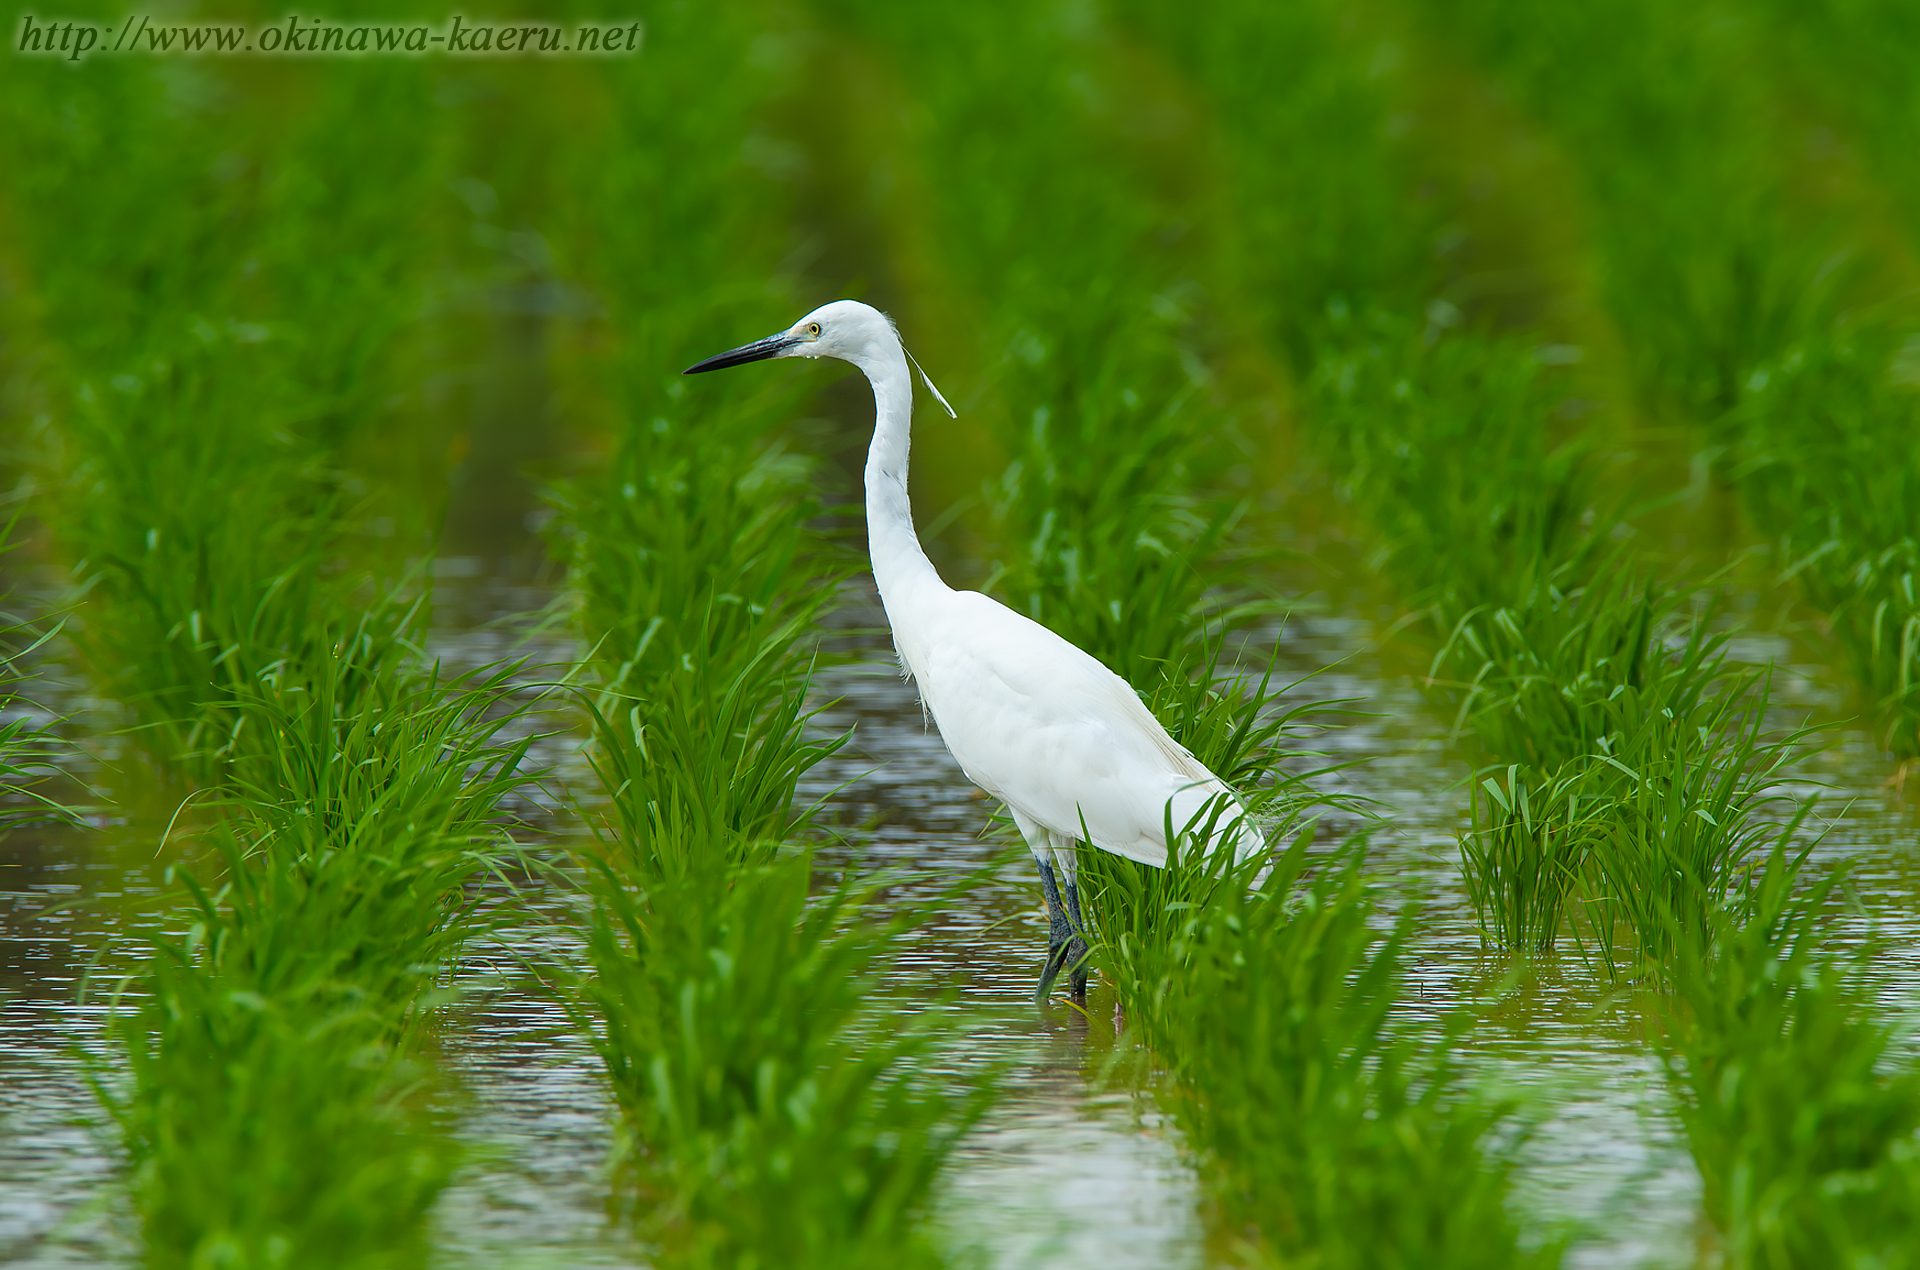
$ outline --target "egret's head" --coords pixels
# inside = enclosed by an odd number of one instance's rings
[[[785,331],[704,360],[687,369],[684,374],[701,373],[764,359],[784,357],[836,358],[864,366],[879,361],[887,352],[901,348],[899,338],[890,320],[880,311],[858,301],[838,300],[810,312]]]
[[[859,301],[837,300],[812,311],[783,332],[708,358],[686,369],[683,374],[696,374],[765,359],[785,357],[838,358],[860,367],[877,385],[890,362],[903,375],[907,372],[898,355],[911,359],[889,317]],[[922,370],[921,375],[930,391],[951,417],[956,412]]]

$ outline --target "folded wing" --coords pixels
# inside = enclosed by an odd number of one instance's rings
[[[921,627],[922,646],[901,652],[944,739],[969,777],[991,794],[1053,831],[1154,866],[1165,865],[1167,808],[1176,832],[1217,795],[1230,792],[1226,785],[1173,739],[1127,683],[1088,654],[1037,623],[976,592],[951,592],[936,621]],[[1235,855],[1243,859],[1263,846],[1256,829],[1244,823],[1236,834]],[[1222,823],[1240,814],[1237,799]]]

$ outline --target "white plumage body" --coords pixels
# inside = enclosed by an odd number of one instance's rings
[[[1043,847],[1061,848],[1084,836],[1101,848],[1156,867],[1165,864],[1168,812],[1177,831],[1228,787],[1173,739],[1127,683],[1094,658],[1046,628],[981,594],[942,588],[913,591],[912,620],[903,624],[888,611],[900,654],[946,744],[970,779],[1009,807],[1038,855]],[[1239,853],[1257,848],[1257,835],[1243,828]],[[1046,830],[1051,842],[1035,842],[1031,826]],[[1071,876],[1072,863],[1055,857]]]

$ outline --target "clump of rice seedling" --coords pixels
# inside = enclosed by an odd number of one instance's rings
[[[1778,792],[1782,773],[1804,734],[1763,734],[1767,676],[1759,671],[1730,676],[1691,713],[1672,713],[1626,695],[1620,730],[1602,741],[1588,782],[1605,801],[1601,821],[1589,840],[1588,918],[1609,965],[1619,967],[1637,960],[1666,965],[1682,940],[1703,946],[1715,933],[1714,914],[1748,901],[1754,865],[1771,842],[1791,839],[1812,808],[1804,801],[1782,826],[1763,815],[1786,797]]]
[[[1612,965],[1621,930],[1629,931],[1634,956],[1661,957],[1669,922],[1697,923],[1700,913],[1742,885],[1749,855],[1763,832],[1752,822],[1793,742],[1758,734],[1767,695],[1765,676],[1727,667],[1724,635],[1711,632],[1710,613],[1681,614],[1683,594],[1638,577],[1616,551],[1585,585],[1568,594],[1547,582],[1516,606],[1466,613],[1435,657],[1429,682],[1488,753],[1509,763],[1503,780],[1493,770],[1477,775],[1471,829],[1462,839],[1462,869],[1486,934],[1500,946],[1551,951],[1569,904],[1577,901]]]
[[[729,376],[688,404],[678,369],[741,338],[730,317],[766,312],[776,261],[742,262],[735,244],[775,242],[779,195],[738,160],[737,132],[771,83],[746,53],[747,27],[702,15],[661,15],[648,40],[671,52],[646,73],[608,72],[619,159],[579,172],[608,219],[569,226],[556,254],[589,262],[624,351],[611,404],[617,420],[609,463],[555,488],[551,541],[566,564],[579,629],[588,648],[581,684],[592,734],[590,757],[608,801],[596,842],[578,852],[591,900],[586,963],[568,998],[601,1055],[620,1109],[615,1204],[669,1266],[935,1266],[943,1261],[923,1219],[932,1187],[955,1142],[993,1097],[992,1081],[964,1093],[925,1070],[950,1025],[936,1012],[913,1019],[876,1002],[905,927],[875,907],[876,882],[849,879],[815,890],[808,810],[795,805],[799,779],[843,742],[805,734],[821,618],[835,602],[850,564],[824,524],[811,464],[783,449],[766,426],[800,398],[788,382]],[[732,122],[683,108],[691,92],[738,106]]]
[[[1550,951],[1562,930],[1588,926],[1610,966],[1666,956],[1674,923],[1697,929],[1705,913],[1742,888],[1752,852],[1768,833],[1754,822],[1791,743],[1758,735],[1767,695],[1765,677],[1727,667],[1726,636],[1713,630],[1713,610],[1694,605],[1692,589],[1662,584],[1638,563],[1632,541],[1613,541],[1614,518],[1598,512],[1579,447],[1547,449],[1546,408],[1535,369],[1512,348],[1474,338],[1416,342],[1400,333],[1327,358],[1316,376],[1356,499],[1380,507],[1386,566],[1425,605],[1423,627],[1436,646],[1425,686],[1497,767],[1476,776],[1472,827],[1462,840],[1462,868],[1484,932],[1493,943],[1533,952]]]
[[[628,1187],[620,1203],[672,1265],[886,1266],[943,1264],[923,1222],[931,1187],[956,1142],[994,1096],[990,1081],[965,1092],[926,1072],[946,1028],[937,1013],[914,1019],[876,1011],[872,1002],[892,970],[902,919],[885,920],[869,910],[874,884],[846,879],[810,897],[811,856],[772,844],[707,841],[678,844],[670,868],[658,857],[638,861],[624,842],[595,859],[589,949],[593,974],[583,987],[599,1047],[623,1114],[618,1164]]]
[[[1317,4],[1270,5],[1241,0],[1216,7],[1207,22],[1194,22],[1176,8],[1133,0],[1112,6],[1124,34],[1138,33],[1203,91],[1215,124],[1207,141],[1216,147],[1228,210],[1210,230],[1219,236],[1210,286],[1253,313],[1264,332],[1287,354],[1298,381],[1310,378],[1328,313],[1366,309],[1413,314],[1423,311],[1432,294],[1440,259],[1435,246],[1449,210],[1439,200],[1409,197],[1411,167],[1371,50],[1357,49],[1342,31],[1350,16]]]
[[[271,756],[236,772],[236,788],[204,835],[218,862],[169,870],[190,896],[186,934],[160,937],[157,954],[134,979],[114,1027],[132,1063],[128,1087],[101,1090],[125,1137],[149,1261],[156,1265],[401,1266],[424,1255],[424,1217],[458,1161],[458,1151],[434,1122],[427,1100],[438,1079],[421,1060],[423,1015],[454,958],[483,924],[469,887],[495,866],[499,800],[529,777],[521,770],[528,742],[502,743],[499,733],[514,718],[505,671],[445,682],[424,669],[403,675],[364,661],[350,629],[341,632],[327,672],[266,677],[252,685],[238,706],[246,722],[274,740]]]
[[[639,640],[615,653],[604,641],[589,702],[595,769],[611,802],[605,842],[584,857],[594,904],[588,935],[591,969],[578,994],[622,1109],[622,1205],[671,1265],[854,1266],[940,1263],[921,1222],[930,1188],[954,1142],[993,1096],[990,1083],[966,1095],[917,1073],[944,1034],[939,1019],[880,1018],[870,1001],[891,967],[900,927],[871,911],[873,884],[849,881],[810,899],[811,853],[794,843],[809,827],[794,799],[799,778],[842,743],[805,736],[811,643],[842,567],[805,524],[812,505],[782,485],[746,481],[758,461],[751,449],[711,448],[696,460],[726,495],[696,508],[690,481],[644,517],[576,513],[567,524],[575,559],[609,559],[624,547],[638,563],[622,570],[582,570],[586,617],[608,612]],[[750,548],[772,538],[785,545],[747,606],[717,592],[716,580],[748,575],[766,562]],[[711,534],[656,533],[704,519]]]
[[[813,523],[823,514],[809,487],[810,465],[776,447],[740,446],[713,439],[704,416],[623,429],[611,468],[590,483],[576,481],[555,489],[555,537],[568,562],[570,583],[578,597],[580,628],[611,683],[646,687],[682,669],[688,658],[733,667],[761,646],[765,629],[808,628],[832,601],[845,566]],[[701,609],[698,620],[682,607],[690,603]]]
[[[0,828],[26,819],[67,814],[63,808],[35,787],[55,771],[53,761],[59,742],[22,709],[27,703],[20,690],[28,679],[27,662],[57,634],[60,628],[0,612],[0,721],[0,790]],[[19,548],[19,541],[13,536],[17,520],[0,527],[0,557]],[[12,599],[10,595],[0,595],[0,604]]]
[[[1890,1060],[1891,1032],[1876,1020],[1863,977],[1865,958],[1851,964],[1819,953],[1814,945],[1817,914],[1839,878],[1830,875],[1808,888],[1794,887],[1805,857],[1781,842],[1771,851],[1742,908],[1711,914],[1717,933],[1708,951],[1697,938],[1682,938],[1672,962],[1672,994],[1660,998],[1656,1036],[1692,1152],[1702,1174],[1705,1212],[1717,1231],[1726,1265],[1763,1270],[1802,1266],[1911,1266],[1920,1214],[1920,1069]]]
[[[29,188],[19,228],[39,269],[32,279],[57,420],[48,520],[88,596],[75,641],[108,692],[134,710],[139,736],[158,759],[200,783],[218,783],[238,691],[279,664],[317,656],[311,633],[357,600],[336,564],[353,502],[343,460],[393,391],[398,333],[416,318],[428,252],[424,212],[437,171],[433,130],[367,126],[366,119],[421,102],[426,78],[414,68],[344,68],[316,97],[310,114],[250,120],[246,111],[204,118],[198,94],[174,92],[161,70],[130,64],[86,66],[63,78],[32,69],[8,82],[23,126],[8,139]]]
[[[626,837],[664,849],[686,841],[785,840],[797,826],[794,799],[799,779],[838,746],[806,738],[806,694],[818,644],[818,619],[834,602],[849,565],[816,524],[820,508],[803,482],[806,469],[771,450],[715,439],[696,417],[675,428],[627,428],[612,473],[557,490],[556,540],[566,551],[583,636],[592,648],[594,761]],[[623,470],[632,479],[609,489]]]
[[[1814,339],[1751,376],[1737,418],[1742,433],[1736,469],[1756,524],[1780,542],[1787,573],[1826,616],[1831,640],[1866,696],[1883,746],[1905,761],[1920,757],[1920,541],[1913,510],[1920,499],[1920,387],[1901,361],[1915,345],[1885,327]]]
[[[328,607],[330,589],[320,575],[331,537],[331,516],[321,494],[298,481],[298,457],[279,446],[236,438],[241,412],[183,387],[184,402],[148,403],[137,415],[99,397],[76,413],[72,432],[80,454],[77,484],[90,495],[53,517],[57,529],[86,553],[75,570],[90,583],[84,627],[77,640],[111,692],[133,708],[142,725],[137,734],[153,753],[203,782],[217,782],[222,749],[237,718],[232,695],[239,686],[285,659],[306,660],[315,654],[310,634]],[[210,381],[220,374],[218,358],[209,358],[189,376]],[[174,395],[171,386],[152,377],[152,393]]]
[[[1183,262],[1160,243],[1172,214],[1144,180],[1130,179],[1110,155],[1109,122],[1089,106],[1083,82],[1098,71],[1101,43],[1034,12],[920,11],[862,4],[854,19],[907,67],[929,123],[917,147],[942,180],[934,239],[982,312],[977,360],[988,368],[976,408],[1010,462],[984,490],[993,544],[985,590],[1089,652],[1145,694],[1164,676],[1185,677],[1208,625],[1241,600],[1255,555],[1237,535],[1244,502],[1218,493],[1224,471],[1237,457],[1233,420],[1209,398],[1209,373],[1199,350],[1203,317]],[[1020,193],[1035,187],[1054,191],[1038,203]],[[988,132],[1002,139],[989,149],[977,143]]]
[[[1841,126],[1845,134],[1871,156],[1871,179],[1895,198],[1909,227],[1920,223],[1920,177],[1907,159],[1920,143],[1920,87],[1910,73],[1909,53],[1920,41],[1920,23],[1911,7],[1898,0],[1850,0],[1846,3],[1803,4],[1766,0],[1751,7],[1774,25],[1767,33],[1767,53],[1772,60],[1788,67],[1794,89],[1817,96],[1821,109]]]
[[[589,703],[595,746],[590,760],[610,798],[622,837],[649,854],[685,852],[686,844],[740,841],[783,841],[804,827],[806,813],[794,803],[799,780],[815,765],[841,747],[845,739],[809,740],[803,728],[814,712],[804,703],[808,680],[795,664],[793,645],[812,633],[805,625],[787,624],[760,632],[759,655],[738,666],[719,664],[703,655],[689,670],[661,676],[642,690],[623,685],[607,688]],[[688,621],[673,636],[681,639],[702,629],[699,621]]]
[[[1315,435],[1349,499],[1375,520],[1383,566],[1419,604],[1432,605],[1431,634],[1441,642],[1466,613],[1487,606],[1513,607],[1529,600],[1542,585],[1573,591],[1598,572],[1615,519],[1600,509],[1586,440],[1554,445],[1552,415],[1556,399],[1538,361],[1518,342],[1468,332],[1432,340],[1415,321],[1383,311],[1352,312],[1340,304],[1321,322],[1310,383],[1315,409]]]
[[[134,985],[144,998],[117,1022],[118,1037],[131,1059],[129,1090],[102,1093],[125,1138],[148,1263],[159,1267],[232,1263],[302,1266],[415,1264],[424,1251],[424,1217],[458,1162],[458,1152],[426,1112],[435,1076],[417,1060],[418,1030],[360,995],[353,983],[288,982],[260,962],[299,962],[309,950],[339,953],[323,930],[293,927],[292,915],[246,908],[247,900],[204,892],[186,937],[167,943]]]
[[[1748,40],[1754,27],[1638,0],[1573,13],[1513,4],[1424,5],[1433,39],[1467,50],[1555,133],[1581,167],[1603,265],[1602,295],[1626,334],[1644,404],[1655,411],[1677,411],[1711,427],[1735,404],[1751,370],[1830,317],[1838,297],[1835,242],[1812,215],[1793,216],[1794,156],[1786,149],[1781,86]]]
[[[1389,1011],[1400,994],[1404,948],[1415,915],[1406,913],[1386,933],[1378,929],[1358,846],[1352,843],[1308,872],[1310,832],[1297,838],[1258,888],[1249,890],[1253,870],[1227,867],[1201,847],[1183,846],[1145,889],[1095,883],[1089,893],[1095,925],[1132,1027],[1167,1068],[1167,1099],[1203,1163],[1212,1221],[1239,1258],[1255,1265],[1553,1265],[1558,1247],[1524,1250],[1507,1209],[1512,1162],[1491,1145],[1510,1111],[1469,1093],[1441,1051],[1390,1021]]]
[[[1663,586],[1637,570],[1627,550],[1606,552],[1584,580],[1571,568],[1543,578],[1510,605],[1490,602],[1458,614],[1433,658],[1425,684],[1454,715],[1456,733],[1470,733],[1488,753],[1550,771],[1595,754],[1602,738],[1621,727],[1627,696],[1642,705],[1638,716],[1690,717],[1724,672],[1725,637],[1711,631],[1710,616],[1684,613],[1687,591]]]
[[[809,466],[741,434],[745,426],[724,403],[710,426],[705,412],[623,428],[611,470],[557,487],[552,539],[564,552],[581,633],[589,646],[593,670],[595,761],[627,835],[646,841],[720,841],[728,834],[779,842],[794,829],[793,795],[801,776],[834,749],[802,735],[811,711],[803,704],[818,646],[817,620],[835,603],[849,561],[819,524],[821,509],[808,484]]]
[[[1849,331],[1840,319],[1882,270],[1839,268],[1847,254],[1867,256],[1840,235],[1868,236],[1844,216],[1811,214],[1805,193],[1820,184],[1797,175],[1782,118],[1804,85],[1783,82],[1781,49],[1759,47],[1755,37],[1771,37],[1814,82],[1832,86],[1840,48],[1877,70],[1864,78],[1879,101],[1905,102],[1912,90],[1888,65],[1871,31],[1901,29],[1906,21],[1877,6],[1812,6],[1774,14],[1780,24],[1716,22],[1656,5],[1630,3],[1569,17],[1509,4],[1445,8],[1445,38],[1463,40],[1557,132],[1587,167],[1611,310],[1632,341],[1642,399],[1656,412],[1676,411],[1706,430],[1763,536],[1781,542],[1788,569],[1832,626],[1834,643],[1877,717],[1884,745],[1904,760],[1920,753],[1920,715],[1915,704],[1920,626],[1911,592],[1916,557],[1910,512],[1920,469],[1913,439],[1915,393],[1889,370],[1901,338],[1894,326]],[[1911,131],[1897,105],[1881,118],[1861,110],[1849,69],[1845,109],[1878,146]],[[1880,176],[1907,181],[1897,162]]]
[[[890,971],[903,924],[871,909],[875,883],[848,880],[809,898],[812,853],[794,842],[808,827],[794,800],[798,779],[842,742],[805,738],[807,676],[799,649],[816,636],[810,620],[761,618],[741,624],[711,601],[662,591],[661,642],[689,650],[676,667],[629,658],[591,701],[595,768],[610,799],[609,832],[584,858],[594,905],[588,932],[590,970],[577,996],[621,1105],[620,1206],[673,1265],[891,1266],[941,1263],[921,1223],[930,1189],[953,1144],[993,1097],[991,1081],[965,1094],[920,1073],[945,1033],[938,1015],[913,1020],[881,1015],[871,1001]]]
[[[1763,735],[1766,677],[1755,671],[1727,672],[1714,656],[1702,674],[1687,674],[1683,657],[1648,684],[1618,685],[1598,703],[1590,750],[1548,767],[1517,765],[1477,776],[1471,828],[1461,839],[1463,874],[1486,935],[1502,947],[1550,952],[1563,926],[1590,934],[1607,966],[1617,971],[1666,963],[1678,938],[1705,940],[1712,935],[1711,915],[1746,895],[1755,856],[1783,830],[1763,817],[1780,796],[1780,775],[1803,734]],[[1795,830],[1810,808],[1802,806],[1785,831]]]
[[[1628,602],[1602,607],[1589,622],[1578,621],[1594,594],[1619,593],[1604,573],[1578,602],[1558,595],[1539,607],[1563,632],[1528,630],[1530,613],[1500,610],[1487,622],[1469,623],[1440,656],[1473,673],[1459,712],[1497,757],[1516,759],[1501,778],[1488,771],[1476,777],[1472,827],[1462,839],[1462,869],[1487,936],[1505,947],[1550,951],[1573,902],[1611,967],[1665,959],[1676,927],[1699,931],[1706,914],[1744,890],[1753,853],[1774,831],[1756,818],[1774,801],[1780,773],[1802,736],[1762,734],[1768,676],[1726,666],[1723,636],[1711,635],[1703,615],[1678,624],[1668,594],[1627,582]],[[1677,651],[1668,645],[1677,626],[1687,640]]]
[[[1511,764],[1503,772],[1478,773],[1472,795],[1472,829],[1460,838],[1462,875],[1484,935],[1497,946],[1541,954],[1553,952],[1569,908],[1587,875],[1590,839],[1607,807],[1603,800],[1585,796],[1584,767],[1580,765],[1542,774]]]

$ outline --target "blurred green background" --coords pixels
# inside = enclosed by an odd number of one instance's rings
[[[230,59],[118,55],[7,60],[3,244],[9,458],[49,476],[84,461],[63,432],[74,394],[159,393],[143,370],[198,361],[196,392],[230,400],[248,432],[296,428],[303,457],[335,455],[361,529],[405,556],[426,550],[535,567],[539,483],[598,461],[618,427],[682,406],[679,365],[784,324],[818,301],[851,294],[891,311],[962,417],[920,428],[915,489],[953,567],[978,578],[1010,531],[981,487],[1002,474],[1039,407],[1074,427],[1127,428],[1178,399],[1180,429],[1210,438],[1194,458],[1203,481],[1290,510],[1269,532],[1318,554],[1344,532],[1298,439],[1330,312],[1349,305],[1441,332],[1490,329],[1536,346],[1622,484],[1691,498],[1662,524],[1676,546],[1716,555],[1781,525],[1742,525],[1731,503],[1708,505],[1704,467],[1731,481],[1726,420],[1757,368],[1838,322],[1910,317],[1919,204],[1913,12],[1896,2],[1550,5],[1487,2],[1156,6],[1106,5],[715,5],[474,11],[466,19],[642,18],[644,51],[624,58]],[[852,470],[866,419],[864,386],[813,374],[784,415],[801,444]],[[155,19],[270,21],[277,11],[233,6],[166,9]],[[444,21],[439,10],[342,7],[327,18]],[[85,543],[48,546],[71,563]]]

